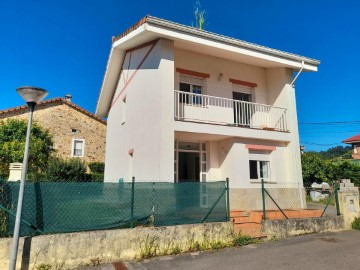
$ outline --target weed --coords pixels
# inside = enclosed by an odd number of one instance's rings
[[[49,264],[42,263],[43,264],[41,264],[35,268],[37,269],[35,270],[51,270],[52,268],[53,267]]]
[[[172,250],[171,254],[176,255],[181,253],[182,251],[181,247],[178,245],[177,245],[173,247]]]
[[[95,257],[97,258],[90,259],[91,264],[92,266],[96,266],[100,265],[100,264],[102,260],[101,261],[100,257]]]
[[[356,230],[360,230],[360,217],[356,217],[358,218],[355,218],[351,224],[352,229]]]
[[[256,242],[256,240],[250,236],[246,235],[238,234],[233,240],[233,246],[238,247],[238,246],[242,246],[252,244]]]
[[[143,259],[152,257],[156,256],[159,250],[159,244],[158,237],[149,237],[149,235],[147,235],[146,239],[141,241],[140,244],[140,258]]]

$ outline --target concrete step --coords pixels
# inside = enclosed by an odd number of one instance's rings
[[[230,215],[231,219],[233,217],[248,217],[250,215],[249,212],[245,211],[237,210],[236,211],[232,211],[231,210]]]
[[[250,216],[241,216],[237,217],[232,217],[230,218],[233,223],[235,224],[245,222],[251,222],[250,218],[248,217]]]
[[[254,238],[266,238],[267,236],[261,233],[261,226],[259,225],[256,226],[254,225],[250,226],[245,226],[247,227],[242,226],[240,227],[236,226],[234,227],[234,231],[236,234],[241,233],[241,234],[250,236]]]

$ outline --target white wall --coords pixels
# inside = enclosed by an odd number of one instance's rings
[[[249,162],[249,150],[246,146],[246,144],[253,144],[271,146],[275,146],[276,150],[269,152],[263,152],[268,153],[270,160],[270,173],[271,181],[283,184],[284,183],[294,183],[293,172],[289,168],[289,161],[286,154],[287,152],[287,147],[285,143],[241,139],[232,138],[232,139],[223,140],[218,142],[218,164],[213,164],[213,166],[219,168],[221,179],[230,178],[230,188],[258,188],[261,186],[257,183],[251,183],[250,179]]]
[[[254,93],[255,97],[255,102],[266,104],[268,103],[267,96],[266,73],[266,69],[264,68],[244,64],[210,56],[179,49],[175,49],[175,67],[210,74],[210,78],[206,79],[205,94],[213,96],[228,98],[232,99],[232,85],[229,81],[229,78],[255,83],[258,85],[255,89]],[[175,89],[179,90],[179,73],[176,73],[175,78]],[[220,81],[217,79],[220,73],[224,74]]]
[[[174,75],[173,42],[160,39],[156,45],[125,90],[109,112],[108,121],[105,175],[105,181],[116,181],[120,178],[129,178],[129,158],[128,150],[134,149],[132,171],[138,181],[149,181],[154,180],[173,181],[173,151],[174,147],[173,116],[173,95]],[[147,47],[127,53],[124,59],[123,68],[114,97],[116,99],[127,81],[136,70],[139,64],[151,47]],[[120,99],[126,94],[126,122],[121,124],[123,103]]]

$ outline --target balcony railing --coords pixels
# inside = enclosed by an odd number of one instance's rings
[[[205,95],[185,92],[175,90],[175,119],[178,120],[199,122],[210,123],[261,129],[267,130],[288,131],[286,117],[286,109],[267,105],[230,99]]]

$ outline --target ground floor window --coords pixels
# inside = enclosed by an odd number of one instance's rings
[[[271,179],[270,170],[270,153],[265,151],[249,151],[249,164],[250,180],[259,180],[263,179],[267,181]]]
[[[269,171],[269,161],[250,160],[249,162],[250,174],[250,179],[253,180],[269,179],[270,178]]]

